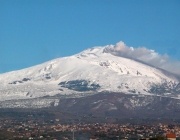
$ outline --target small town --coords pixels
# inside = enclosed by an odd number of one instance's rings
[[[171,138],[171,140],[179,140],[180,138],[180,125],[163,124],[159,123],[157,125],[151,124],[146,125],[142,124],[133,124],[127,123],[123,124],[97,123],[82,123],[84,122],[76,123],[66,124],[61,123],[59,119],[49,120],[50,121],[36,120],[29,120],[23,121],[25,120],[5,119],[1,118],[0,121],[0,140],[28,140],[32,139],[36,140],[40,139],[47,140],[131,140],[148,139],[153,138],[159,136],[167,138]]]

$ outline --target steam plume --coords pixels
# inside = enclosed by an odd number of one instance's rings
[[[153,50],[148,49],[145,47],[141,47],[135,48],[126,46],[126,44],[124,42],[120,41],[115,46],[107,47],[104,51],[108,53],[110,53],[117,56],[124,57],[141,61],[153,66],[160,68],[161,68],[170,72],[176,74],[180,75],[180,61],[174,61],[170,60],[169,56],[167,54],[161,55],[156,52]]]

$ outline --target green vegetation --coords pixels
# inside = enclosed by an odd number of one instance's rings
[[[166,140],[168,139],[162,136],[157,136],[149,139],[152,140]]]

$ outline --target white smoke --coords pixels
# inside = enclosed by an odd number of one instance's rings
[[[180,75],[180,61],[171,61],[168,55],[167,54],[161,55],[153,50],[148,49],[145,47],[141,47],[135,48],[126,46],[126,44],[124,42],[120,41],[114,46],[107,47],[104,51],[110,53],[114,55],[128,58],[141,61],[150,65],[163,69],[172,73],[174,73]]]

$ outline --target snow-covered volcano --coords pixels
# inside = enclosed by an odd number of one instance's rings
[[[45,63],[21,70],[17,71],[10,72],[0,75],[0,101],[20,99],[29,99],[48,96],[53,96],[58,94],[63,95],[84,95],[90,93],[95,93],[103,91],[114,92],[122,92],[127,94],[156,95],[167,96],[176,98],[180,98],[180,87],[179,80],[172,74],[163,70],[159,69],[132,59],[127,58],[118,56],[108,52],[108,48],[114,47],[110,45],[111,46],[100,47],[96,47],[88,49],[78,54],[72,56],[55,59]]]

